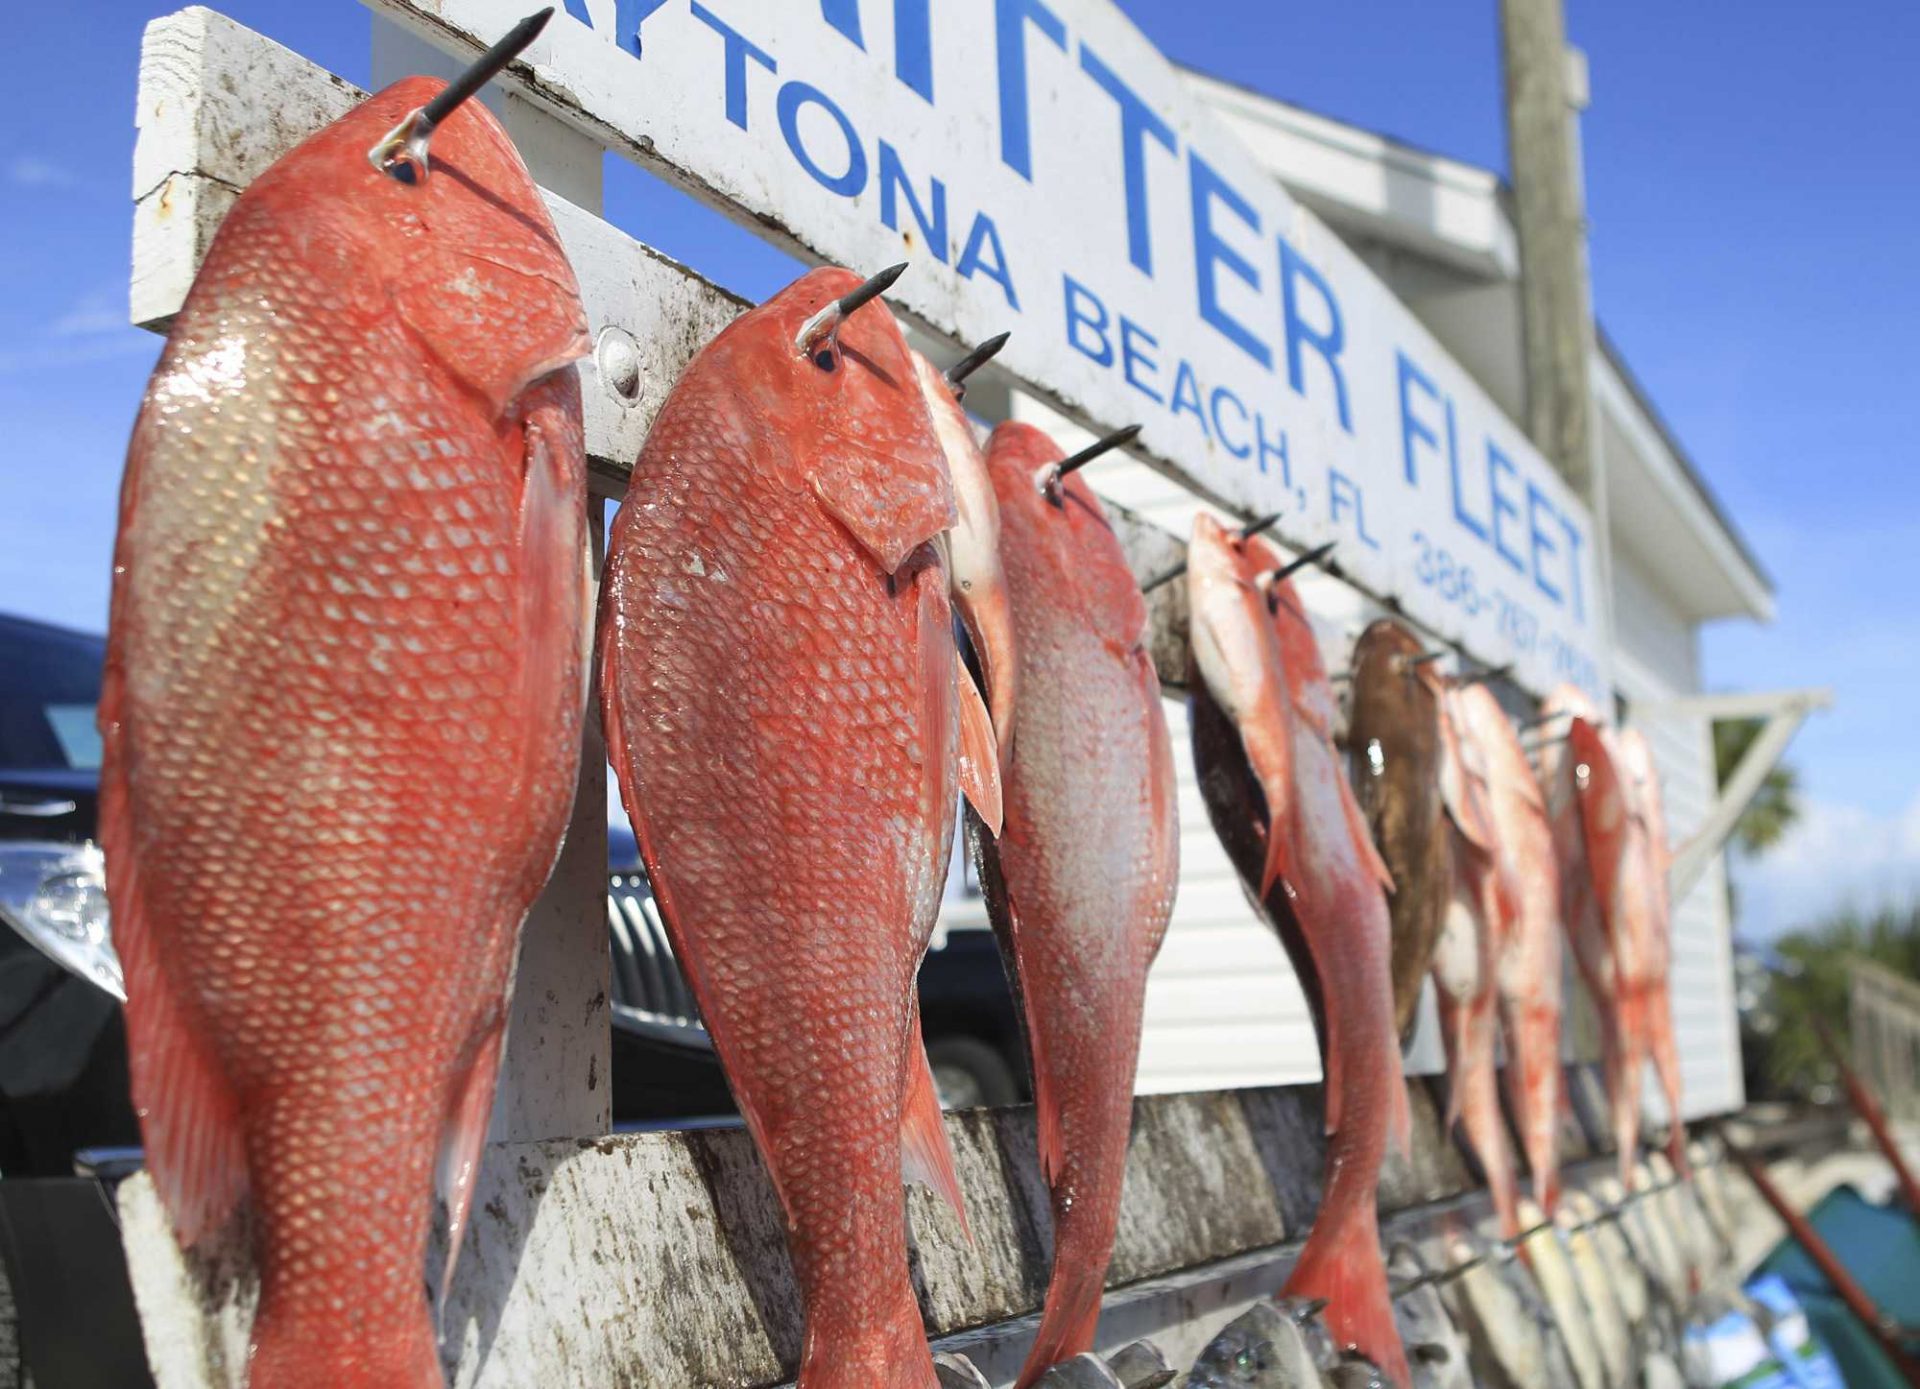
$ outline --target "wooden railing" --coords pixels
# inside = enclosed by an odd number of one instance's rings
[[[1909,1122],[1920,1121],[1920,984],[1879,966],[1858,958],[1849,963],[1851,1048],[1854,1067],[1893,1120]]]

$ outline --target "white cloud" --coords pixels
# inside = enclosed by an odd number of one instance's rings
[[[1804,801],[1800,820],[1776,848],[1756,860],[1735,859],[1733,872],[1739,886],[1740,932],[1756,939],[1767,939],[1789,930],[1813,924],[1843,907],[1875,908],[1920,900],[1920,793],[1901,812],[1879,817],[1857,806],[1819,801]]]
[[[124,290],[117,294],[107,291],[96,291],[85,296],[51,322],[48,331],[55,338],[71,338],[118,332],[129,327],[128,309]]]
[[[77,189],[84,186],[84,180],[64,166],[37,156],[21,155],[10,159],[6,166],[7,180],[16,187],[34,189]]]

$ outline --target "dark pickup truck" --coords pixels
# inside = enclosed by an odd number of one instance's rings
[[[148,1383],[108,1193],[110,1183],[138,1166],[138,1131],[129,1098],[120,965],[113,951],[96,823],[100,742],[93,724],[105,644],[100,637],[0,614],[0,1254],[18,1299],[17,1320],[0,1283],[0,1389],[12,1389],[29,1367],[38,1383]],[[671,947],[628,831],[611,831],[607,908],[612,962],[612,1105],[616,1128],[664,1127],[677,1120],[732,1115],[736,1109]],[[953,1107],[1016,1102],[1026,1091],[1018,1025],[991,932],[963,924],[938,936],[919,978],[924,1031],[943,1102]],[[950,903],[961,922],[985,924],[977,892],[968,884]]]

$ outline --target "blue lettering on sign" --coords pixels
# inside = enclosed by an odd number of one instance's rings
[[[986,212],[978,212],[975,217],[964,249],[955,269],[962,279],[970,279],[977,273],[999,284],[1011,309],[1019,311],[1019,301],[1008,266],[1006,255],[993,219]]]
[[[931,0],[894,0],[895,69],[898,80],[930,102],[933,100],[929,9]],[[821,0],[821,13],[825,22],[864,52],[865,46],[858,0]],[[666,0],[648,0],[656,7]],[[570,6],[580,0],[569,0]]]
[[[1135,347],[1136,340],[1150,347],[1158,347],[1158,339],[1123,315],[1120,321],[1121,352],[1124,378],[1129,385],[1156,403],[1165,403],[1159,393],[1136,375],[1136,366],[1143,366],[1151,373],[1157,374],[1159,368],[1156,360]]]
[[[1338,358],[1345,344],[1343,319],[1338,302],[1325,278],[1282,236],[1278,238],[1280,252],[1284,325],[1289,384],[1296,393],[1305,396],[1302,347],[1312,347],[1325,363],[1335,386],[1339,420],[1346,433],[1353,434],[1346,384]],[[1299,286],[1303,282],[1312,288],[1326,307],[1327,325],[1323,330],[1309,326],[1301,312]]]
[[[816,87],[797,79],[783,85],[777,96],[777,114],[781,130],[790,152],[813,179],[829,191],[844,197],[856,197],[866,186],[868,171],[867,157],[851,122],[835,103]],[[827,112],[840,129],[847,146],[846,169],[838,175],[831,175],[817,163],[801,140],[798,127],[799,112],[807,105],[814,105]]]
[[[1081,49],[1081,68],[1116,101],[1120,115],[1129,258],[1138,269],[1149,276],[1153,274],[1147,180],[1145,140],[1150,136],[1171,154],[1177,150],[1173,129],[1084,42]]]
[[[1215,266],[1223,266],[1256,291],[1261,287],[1256,267],[1218,235],[1213,226],[1213,203],[1217,200],[1257,233],[1262,229],[1257,210],[1233,188],[1197,153],[1189,150],[1190,193],[1199,309],[1202,318],[1268,371],[1273,365],[1269,346],[1219,304]]]
[[[1418,486],[1418,472],[1415,448],[1416,442],[1437,448],[1438,437],[1431,428],[1416,417],[1410,395],[1410,388],[1419,388],[1431,401],[1439,402],[1439,393],[1434,384],[1418,369],[1404,352],[1397,352],[1398,391],[1401,422],[1404,481],[1411,485]]]
[[[884,139],[878,143],[878,172],[881,220],[890,230],[899,231],[898,196],[903,192],[925,242],[936,259],[944,264],[949,256],[946,186],[937,176],[930,179],[931,215],[915,192],[894,147]]]
[[[1001,156],[1004,163],[1030,182],[1032,178],[1027,69],[1026,29],[1029,23],[1064,53],[1066,49],[1066,25],[1040,0],[995,0],[996,52],[1001,132]]]
[[[1584,600],[1580,555],[1584,542],[1580,532],[1571,519],[1562,514],[1560,520],[1563,534],[1567,542],[1568,564],[1572,594],[1574,616],[1584,625],[1585,621]]]
[[[1542,563],[1542,554],[1555,554],[1559,549],[1541,523],[1542,510],[1550,517],[1558,517],[1547,495],[1530,479],[1526,489],[1532,575],[1535,586],[1543,594],[1556,603],[1563,602],[1563,593],[1547,579]]]
[[[1277,430],[1270,440],[1266,428],[1266,418],[1263,412],[1255,415],[1255,439],[1257,450],[1257,467],[1262,474],[1269,472],[1269,460],[1276,460],[1280,463],[1282,478],[1291,487],[1291,477],[1287,435],[1283,429]]]
[[[616,0],[614,11],[613,40],[616,46],[638,57],[641,53],[640,29],[645,20],[665,4],[667,0]],[[594,23],[584,0],[565,0],[565,13],[593,29]]]
[[[777,72],[777,63],[772,55],[753,44],[695,0],[690,9],[695,18],[706,24],[722,37],[724,46],[724,96],[726,119],[743,130],[748,128],[746,65],[748,58],[764,67],[769,72]]]
[[[1201,408],[1201,398],[1196,375],[1190,363],[1183,358],[1178,365],[1170,402],[1170,413],[1176,417],[1183,413],[1191,413],[1200,426],[1203,436],[1211,438],[1207,425],[1206,417]]]
[[[1214,389],[1209,398],[1209,405],[1214,435],[1231,456],[1243,460],[1249,457],[1254,449],[1243,434],[1242,441],[1236,445],[1229,437],[1227,429],[1223,423],[1221,409],[1223,401],[1229,403],[1238,414],[1242,425],[1249,423],[1249,413],[1243,402],[1227,387],[1219,386]]]
[[[1494,550],[1518,573],[1526,573],[1526,563],[1519,554],[1507,547],[1503,518],[1519,518],[1519,506],[1501,486],[1502,476],[1510,480],[1518,478],[1514,462],[1490,439],[1487,446],[1488,482],[1492,506],[1492,529]]]
[[[1103,302],[1093,292],[1070,275],[1063,276],[1068,343],[1101,367],[1111,366],[1114,360],[1114,350],[1107,333],[1109,314]],[[1091,330],[1097,344],[1097,351],[1082,334],[1082,328]]]
[[[1337,524],[1348,510],[1352,510],[1354,521],[1354,532],[1363,543],[1375,551],[1381,548],[1377,539],[1367,530],[1364,513],[1364,495],[1358,484],[1339,470],[1330,468],[1328,476],[1329,517]]]
[[[1463,495],[1455,409],[1452,397],[1445,399],[1445,411],[1452,508],[1455,519],[1482,542],[1488,541],[1487,527],[1466,509]]]

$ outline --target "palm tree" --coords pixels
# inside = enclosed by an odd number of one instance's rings
[[[1749,856],[1757,856],[1777,844],[1799,817],[1797,771],[1782,762],[1769,771],[1760,788],[1736,824],[1733,837],[1739,848]],[[1723,788],[1765,725],[1763,719],[1717,720],[1712,728],[1718,786]]]

